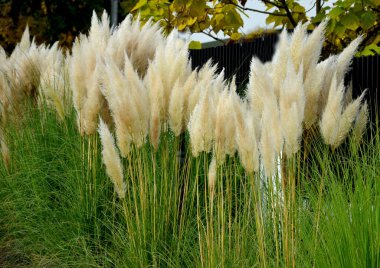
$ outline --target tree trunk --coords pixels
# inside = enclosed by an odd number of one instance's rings
[[[316,16],[321,10],[321,0],[316,0]]]

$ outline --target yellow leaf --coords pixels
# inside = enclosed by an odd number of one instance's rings
[[[230,36],[231,40],[239,40],[241,38],[241,34],[237,32],[234,33]]]
[[[191,41],[189,44],[189,49],[202,49],[202,44],[198,41]]]
[[[139,0],[136,4],[131,11],[132,12],[139,9],[146,4],[147,4],[147,0]]]

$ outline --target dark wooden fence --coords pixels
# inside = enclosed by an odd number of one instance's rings
[[[257,57],[264,62],[271,60],[278,37],[276,34],[271,35],[256,39],[249,43],[235,44],[190,51],[190,56],[192,60],[192,68],[200,67],[210,59],[219,66],[219,72],[223,67],[225,70],[225,77],[230,78],[236,74],[236,81],[238,88],[244,86],[248,79],[251,60],[253,56]],[[374,122],[379,109],[380,99],[380,94],[377,93],[379,88],[380,64],[380,55],[375,56],[354,58],[350,73],[348,75],[348,79],[352,78],[354,92],[353,93],[354,97],[358,96],[364,89],[369,89],[366,97],[369,102],[372,121]]]

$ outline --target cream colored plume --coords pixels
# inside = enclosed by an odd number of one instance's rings
[[[338,81],[339,81],[343,80],[345,75],[348,71],[351,64],[353,58],[359,46],[362,41],[362,36],[359,36],[350,43],[337,57],[336,73]]]
[[[254,113],[256,113],[259,118],[261,118],[264,109],[265,99],[271,98],[273,101],[277,101],[277,97],[275,94],[272,82],[272,78],[269,74],[265,66],[261,63],[259,59],[253,58],[251,62],[249,83],[247,90],[247,97],[251,108]]]
[[[341,116],[342,108],[343,110],[342,103],[343,99],[344,89],[343,83],[338,84],[337,77],[335,73],[332,80],[328,97],[327,103],[322,116],[320,123],[320,127],[321,133],[325,143],[332,145],[336,142],[337,137],[339,128],[339,123]]]
[[[98,64],[101,58],[105,53],[106,47],[111,34],[109,26],[109,18],[106,12],[103,12],[101,19],[99,20],[95,12],[92,13],[91,26],[88,36],[80,35],[75,41],[72,51],[72,55],[70,61],[69,73],[74,105],[77,112],[80,132],[90,135],[96,131],[97,119],[102,107],[104,107],[103,102],[104,101],[100,91],[100,73]]]
[[[182,87],[184,103],[183,112],[184,110],[183,119],[183,124],[182,128],[186,128],[190,118],[190,114],[191,114],[194,108],[195,107],[189,107],[189,102],[190,96],[192,93],[196,84],[197,84],[197,70],[194,70],[189,76],[186,80]]]
[[[305,42],[302,45],[302,56],[304,76],[304,80],[309,74],[309,76],[313,74],[313,70],[318,63],[321,52],[325,38],[324,36],[328,20],[324,20],[319,24],[307,38]],[[317,78],[314,80],[318,80]]]
[[[106,51],[107,57],[111,58],[118,67],[122,70],[124,63],[124,55],[126,53],[134,68],[139,74],[140,76],[144,77],[148,66],[148,62],[152,60],[156,50],[156,46],[160,45],[163,41],[163,37],[158,23],[153,24],[151,21],[146,22],[142,28],[138,17],[133,21],[132,15],[128,15],[121,23],[119,26],[114,29],[108,43]]]
[[[215,133],[214,132],[215,128],[216,112],[216,103],[211,94],[210,90],[206,90],[203,94],[199,102],[192,113],[188,124],[188,128],[190,136],[190,140],[192,151],[193,156],[197,157],[200,152],[210,152],[212,148]]]
[[[273,140],[271,132],[272,132],[270,125],[267,123],[266,118],[266,112],[261,122],[262,126],[261,137],[259,145],[259,148],[261,157],[261,161],[263,165],[265,175],[268,177],[275,175],[276,167],[276,161],[277,155],[276,151],[274,147]]]
[[[336,68],[337,56],[335,56],[337,55],[331,56],[325,60],[317,64],[316,69],[318,69],[318,71],[323,73],[323,77],[321,90],[319,96],[318,109],[318,113],[321,117],[325,108],[329,95],[330,90],[334,75],[336,75]],[[337,84],[341,81],[337,80]]]
[[[217,158],[213,157],[210,164],[208,174],[208,185],[211,197],[212,199],[215,189],[215,188],[217,177],[217,164],[216,159]]]
[[[320,67],[319,69],[317,65],[315,68],[310,69],[309,73],[308,73],[304,82],[305,105],[304,120],[304,125],[306,129],[309,129],[317,123],[319,119],[319,106],[321,95],[323,83],[325,75],[325,69]]]
[[[231,90],[231,85],[230,86],[230,91],[226,89],[222,92],[219,98],[216,110],[215,133],[215,139],[214,152],[218,163],[224,162],[226,155],[234,156],[236,150],[236,146],[235,137],[236,133],[234,119],[234,99],[236,95],[235,91]],[[233,86],[234,79],[231,83]]]
[[[338,147],[344,140],[347,136],[350,130],[355,119],[359,113],[362,101],[365,94],[365,90],[360,97],[350,103],[345,107],[343,107],[344,101],[344,91],[343,80],[338,86],[337,83],[336,74],[334,74],[326,107],[321,120],[320,125],[322,136],[326,143],[334,147]]]
[[[368,122],[369,114],[368,105],[366,101],[361,107],[359,112],[356,118],[353,128],[353,136],[356,141],[360,141],[366,129]]]
[[[160,104],[161,118],[165,124],[169,117],[169,105],[171,93],[177,80],[179,85],[183,85],[188,77],[191,73],[191,66],[188,57],[187,43],[178,38],[178,31],[172,31],[169,35],[166,40],[157,46],[155,55],[148,68],[145,82],[149,91],[160,91]],[[159,88],[151,88],[158,84],[162,85]],[[160,82],[157,81],[159,78]]]
[[[98,131],[100,136],[103,149],[102,150],[102,159],[105,166],[107,175],[109,176],[114,185],[115,191],[120,199],[124,199],[126,191],[126,185],[124,179],[122,164],[120,159],[119,154],[115,145],[113,136],[109,130],[106,124],[100,119]]]
[[[245,170],[249,173],[259,170],[259,157],[258,144],[256,139],[255,130],[255,126],[253,114],[250,112],[247,104],[240,101],[239,105],[234,106],[236,129],[236,142],[240,159]]]
[[[289,38],[288,34],[286,30],[285,31],[284,29],[279,37],[278,45],[277,43],[276,48],[274,55],[273,56],[271,67],[271,81],[272,81],[275,94],[278,96],[282,82],[285,78],[286,74],[286,68],[289,56]],[[252,71],[252,66],[251,69]]]
[[[337,137],[333,145],[333,147],[338,147],[344,140],[347,136],[352,127],[354,121],[359,113],[361,106],[362,101],[364,97],[366,91],[364,91],[359,98],[356,99],[347,105],[342,114],[339,122],[339,126],[338,130]]]
[[[305,97],[303,85],[303,67],[301,64],[297,73],[291,61],[289,60],[288,62],[286,79],[283,83],[280,94],[279,105],[282,130],[284,138],[284,145],[285,153],[289,156],[291,156],[299,150],[303,129],[303,123],[305,107]]]
[[[295,71],[298,72],[298,71],[301,66],[303,62],[303,56],[305,55],[304,52],[303,47],[306,42],[307,38],[307,32],[306,32],[308,24],[307,23],[301,24],[303,23],[299,23],[294,30],[293,35],[292,33],[291,38],[289,46],[292,63],[293,63]]]
[[[185,102],[183,89],[180,85],[178,81],[177,81],[174,86],[172,90],[172,91],[169,104],[169,123],[170,127],[176,136],[179,136],[183,131],[183,123],[184,117],[183,119],[184,111],[184,104]]]
[[[28,24],[27,24],[22,36],[21,40],[19,44],[19,46],[22,51],[26,51],[30,49],[31,45],[30,38],[30,33]]]
[[[131,140],[137,147],[141,147],[144,143],[148,131],[149,117],[150,111],[144,105],[148,104],[147,92],[144,87],[142,81],[140,81],[137,73],[133,69],[131,63],[126,63],[125,69],[129,77],[127,78],[111,60],[105,62],[103,85],[101,89],[108,103],[115,125],[118,145],[124,158],[129,152],[129,144]],[[126,61],[129,59],[125,56]]]
[[[199,71],[197,74],[196,82],[191,90],[187,95],[187,103],[186,107],[187,107],[186,115],[190,115],[199,101],[203,92],[212,88],[214,89],[210,93],[214,92],[218,95],[216,92],[215,86],[218,84],[220,91],[223,87],[225,85],[219,81],[224,78],[224,72],[220,73],[218,77],[216,74],[216,70],[217,66],[216,65],[212,66],[210,59]]]

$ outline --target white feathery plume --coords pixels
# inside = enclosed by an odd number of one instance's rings
[[[116,65],[121,69],[124,63],[124,54],[126,52],[135,70],[143,77],[145,76],[149,61],[153,59],[155,53],[156,47],[162,43],[163,37],[158,23],[154,23],[154,25],[150,19],[142,28],[138,17],[134,20],[132,20],[132,15],[128,15],[121,23],[119,26],[114,29],[111,36],[106,50],[106,54],[113,59]]]
[[[169,35],[165,42],[164,42],[157,47],[155,55],[148,69],[148,73],[152,65],[161,81],[162,86],[160,90],[162,91],[162,118],[165,123],[169,116],[168,112],[169,108],[170,95],[176,81],[178,81],[182,85],[190,74],[191,72],[191,68],[189,63],[187,45],[186,43],[179,39],[177,31],[172,31]]]
[[[191,115],[189,120],[188,127],[191,142],[192,152],[193,156],[197,157],[200,152],[210,152],[212,148],[215,133],[214,133],[216,117],[215,107],[216,105],[215,101],[212,97],[210,90],[206,90],[208,91],[203,92],[202,96]]]
[[[103,149],[102,150],[102,159],[105,166],[107,175],[109,176],[114,185],[115,192],[117,193],[119,199],[124,199],[126,191],[126,185],[124,179],[123,170],[121,160],[115,144],[113,136],[109,130],[106,124],[100,119],[98,131],[100,136]]]
[[[215,131],[215,143],[214,150],[217,162],[220,163],[224,162],[226,154],[233,156],[236,150],[235,137],[234,109],[233,105],[234,103],[233,99],[236,92],[232,91],[228,91],[226,87],[219,96],[216,112]]]
[[[353,128],[353,136],[354,138],[357,142],[360,141],[366,129],[368,122],[369,114],[368,105],[366,101],[365,101],[363,105],[362,105],[358,114],[355,121]]]
[[[350,66],[353,58],[359,46],[362,41],[362,36],[359,36],[350,43],[337,57],[337,65],[336,70],[337,80],[339,81],[343,80],[345,75],[349,69]]]
[[[169,123],[170,127],[176,136],[179,136],[183,131],[183,123],[184,105],[184,101],[185,103],[183,88],[181,87],[179,82],[177,81],[174,86],[172,90],[172,91],[169,104]]]
[[[275,100],[268,98],[265,100],[266,104],[264,108],[262,117],[261,124],[265,123],[267,127],[271,129],[270,134],[271,142],[274,149],[276,153],[278,153],[282,150],[284,142],[283,132],[282,131],[280,114],[279,107],[277,101],[273,101]]]
[[[183,109],[184,113],[183,118],[183,123],[182,128],[186,127],[190,118],[190,114],[192,113],[194,107],[189,107],[189,100],[194,88],[197,83],[197,70],[194,70],[188,77],[182,87],[184,103],[183,104]]]
[[[30,33],[28,24],[27,24],[22,36],[21,40],[19,44],[19,46],[22,51],[26,51],[30,49],[31,45],[30,38]]]
[[[128,91],[130,100],[134,105],[136,109],[137,113],[137,120],[134,125],[133,140],[137,147],[140,148],[143,144],[147,135],[149,127],[150,113],[150,109],[148,91],[144,85],[143,81],[140,78],[138,72],[134,68],[132,64],[127,55],[125,55],[125,65],[124,70],[125,80],[127,84],[126,90]]]
[[[217,177],[217,164],[216,159],[217,158],[213,157],[210,164],[208,174],[208,186],[210,191],[210,195],[212,198],[214,193]]]
[[[293,34],[291,35],[290,46],[290,53],[292,62],[295,70],[297,73],[302,64],[304,55],[303,46],[305,43],[307,35],[306,29],[308,25],[308,23],[298,23],[298,24],[294,30]]]
[[[102,103],[104,99],[101,93],[100,88],[100,75],[103,71],[100,64],[96,64],[95,69],[88,83],[87,88],[87,97],[85,100],[83,107],[83,112],[82,116],[83,124],[83,129],[86,135],[90,135],[95,133],[97,125],[97,121],[100,110],[102,106]],[[97,58],[97,62],[101,59]]]
[[[346,89],[345,96],[344,94],[343,106],[346,107],[353,101],[352,97],[353,93],[353,85],[351,80],[350,82]]]
[[[325,69],[323,68],[312,67],[309,71],[304,82],[305,105],[304,118],[304,125],[306,129],[310,129],[318,120],[319,115],[318,112],[319,107],[318,105],[320,101],[323,81],[325,74]]]
[[[164,104],[163,88],[162,81],[159,74],[154,65],[149,65],[146,76],[144,81],[146,86],[148,90],[150,107],[151,111],[149,129],[150,142],[156,150],[158,147],[161,130],[161,125],[163,124]]]
[[[262,128],[261,135],[261,139],[259,144],[259,148],[261,156],[261,158],[264,170],[266,176],[270,177],[275,174],[276,166],[276,151],[273,144],[273,139],[271,134],[272,130],[271,131],[271,126],[267,123],[270,118],[267,118],[268,114],[266,110],[265,109],[261,122]]]
[[[276,46],[276,50],[273,56],[271,67],[272,70],[271,77],[275,94],[277,95],[278,97],[282,82],[285,78],[286,74],[286,68],[289,56],[289,37],[287,31],[284,29],[280,35],[279,40]],[[252,71],[252,66],[251,69]]]
[[[282,128],[284,136],[284,149],[287,156],[292,157],[293,154],[297,153],[300,148],[300,142],[302,135],[302,115],[298,113],[297,105],[293,102],[290,107],[281,112],[281,116],[285,119],[282,122]]]
[[[319,63],[317,65],[316,69],[323,73],[323,79],[318,105],[318,115],[321,117],[325,108],[328,99],[331,86],[334,74],[336,76],[337,56],[334,55]],[[337,80],[338,82],[341,80]]]
[[[324,109],[320,123],[320,128],[322,136],[326,144],[333,145],[337,138],[342,109],[342,105],[344,90],[343,82],[338,85],[337,77],[335,73],[332,80],[327,102],[326,106]]]
[[[70,59],[69,78],[70,76],[70,87],[72,90],[73,101],[74,107],[79,117],[81,117],[81,112],[83,108],[84,99],[86,98],[86,86],[85,81],[83,78],[85,75],[85,71],[82,65],[83,61],[82,47],[81,43],[87,39],[83,36],[80,42],[78,38],[74,43],[72,49],[72,55]]]
[[[290,156],[299,150],[299,144],[303,130],[303,123],[305,107],[305,98],[303,84],[303,66],[301,65],[298,73],[296,73],[292,62],[288,60],[287,75],[280,93],[280,101],[279,105],[282,130],[284,137],[285,153]]]
[[[344,140],[347,136],[349,132],[350,131],[354,121],[359,113],[361,107],[361,103],[363,99],[366,92],[367,91],[364,91],[359,98],[358,98],[353,101],[346,107],[341,116],[341,118],[339,122],[339,125],[337,134],[336,139],[332,145],[334,146],[332,147],[338,147]]]
[[[266,67],[262,64],[260,60],[254,57],[251,62],[249,82],[248,86],[247,95],[252,111],[258,115],[258,117],[261,117],[263,110],[265,101],[264,100],[269,93],[271,98],[277,99],[276,96],[272,94],[274,94],[272,80],[267,71]]]
[[[318,25],[308,37],[306,41],[302,46],[302,55],[304,75],[304,80],[310,74],[312,74],[314,69],[318,62],[321,52],[325,38],[324,36],[328,20],[324,20]]]
[[[127,156],[130,150],[130,144],[131,140],[136,141],[140,136],[140,128],[141,126],[137,109],[133,100],[129,94],[130,86],[124,76],[116,65],[111,60],[106,62],[104,69],[105,73],[104,75],[103,86],[101,90],[107,101],[113,118],[115,123],[115,127],[118,146],[123,157]]]
[[[231,155],[229,156],[234,156],[237,148],[236,143],[236,129],[234,119],[234,109],[235,111],[237,105],[242,105],[241,100],[236,91],[237,90],[236,85],[236,77],[234,76],[229,86],[228,100],[226,110],[228,110],[228,114],[226,114],[225,123],[224,127],[225,127],[226,138],[225,141],[225,146],[226,154]]]
[[[212,88],[215,82],[220,80],[220,76],[222,76],[222,72],[217,78],[216,75],[216,71],[217,65],[211,65],[211,59],[204,64],[200,70],[196,73],[197,75],[196,81],[193,87],[186,92],[184,97],[187,101],[186,102],[186,117],[191,114],[200,99],[202,92],[211,88]]]
[[[258,146],[255,133],[254,121],[253,114],[249,112],[248,107],[246,103],[241,102],[240,105],[235,105],[236,138],[236,142],[240,159],[245,170],[249,173],[259,170],[259,157]]]

